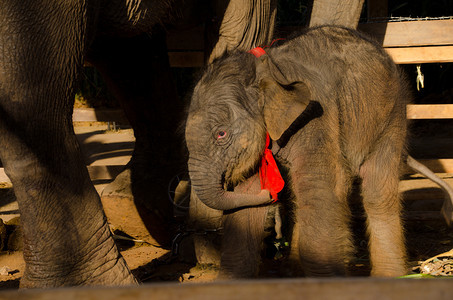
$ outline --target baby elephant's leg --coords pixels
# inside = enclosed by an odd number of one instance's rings
[[[405,264],[405,248],[403,236],[403,228],[400,216],[401,206],[400,199],[398,194],[399,170],[401,155],[391,147],[392,143],[388,143],[387,146],[382,147],[363,164],[360,170],[360,175],[362,179],[362,189],[363,203],[367,218],[367,229],[369,236],[369,244],[371,264],[372,270],[370,275],[377,276],[397,276],[405,274],[407,272]]]
[[[292,256],[299,256],[302,269],[306,276],[336,276],[347,275],[347,265],[353,253],[353,247],[351,234],[349,226],[350,210],[347,201],[347,196],[350,184],[343,173],[327,154],[325,157],[318,156],[306,156],[302,165],[307,166],[317,166],[312,168],[306,167],[292,173],[296,210],[295,216],[296,220],[292,245]],[[316,161],[306,161],[315,159]]]

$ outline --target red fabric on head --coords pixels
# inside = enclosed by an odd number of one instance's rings
[[[278,199],[278,194],[283,188],[285,183],[279,171],[271,150],[268,149],[270,142],[270,138],[267,132],[266,139],[266,145],[259,170],[259,174],[261,185],[261,189],[268,189],[275,203]]]
[[[265,50],[261,47],[258,47],[254,48],[248,51],[248,53],[253,54],[254,56],[258,58],[261,57],[261,56],[266,54]]]

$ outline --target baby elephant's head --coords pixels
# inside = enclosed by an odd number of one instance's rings
[[[256,58],[249,53],[237,53],[214,62],[206,71],[195,88],[189,110],[186,126],[186,141],[189,152],[189,172],[193,188],[202,202],[213,209],[226,210],[246,206],[255,206],[271,202],[268,190],[264,190],[258,195],[240,194],[227,191],[248,176],[256,172],[265,147],[267,131],[273,140],[277,140],[291,124],[305,109],[310,99],[310,94],[306,84],[299,82],[289,82],[280,70],[271,61],[269,57]]]

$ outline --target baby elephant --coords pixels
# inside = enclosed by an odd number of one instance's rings
[[[405,251],[400,213],[401,207],[398,191],[399,173],[405,153],[406,127],[406,107],[409,97],[407,85],[400,70],[381,47],[358,32],[341,27],[325,26],[309,30],[277,47],[254,52],[259,54],[235,53],[220,59],[208,67],[195,89],[189,109],[186,127],[186,140],[189,153],[189,172],[194,190],[202,202],[214,209],[227,210],[266,204],[276,200],[279,189],[265,185],[258,194],[237,193],[233,188],[257,172],[261,167],[267,133],[270,137],[270,148],[283,176],[286,192],[281,194],[290,195],[289,199],[283,198],[278,201],[290,203],[294,225],[291,240],[291,252],[308,276],[344,275],[354,250],[350,228],[351,214],[347,199],[354,183],[360,183],[368,233],[372,276],[394,276],[406,274]],[[278,174],[269,181],[278,181]]]

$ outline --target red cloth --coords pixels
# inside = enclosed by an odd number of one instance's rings
[[[270,140],[269,134],[267,132],[266,139],[266,145],[259,170],[259,173],[261,185],[261,189],[268,189],[275,203],[278,199],[278,194],[283,188],[285,183],[280,173],[274,158],[272,152],[269,148]]]
[[[266,54],[265,50],[261,47],[257,47],[255,48],[254,48],[248,51],[248,53],[252,54],[256,57],[258,58],[263,55]]]

